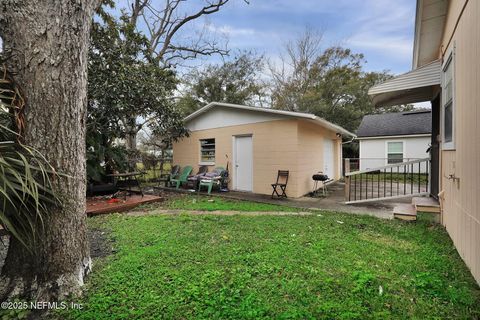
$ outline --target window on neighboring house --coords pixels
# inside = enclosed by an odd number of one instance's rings
[[[443,132],[442,139],[444,149],[450,149],[454,148],[454,90],[453,85],[454,81],[453,58],[453,54],[450,55],[443,67],[442,80],[442,104],[443,126],[442,125]]]
[[[403,162],[403,142],[387,142],[387,159],[388,159],[387,163],[390,164],[399,163]]]
[[[200,142],[200,162],[203,163],[214,163],[215,161],[215,139],[201,139]]]

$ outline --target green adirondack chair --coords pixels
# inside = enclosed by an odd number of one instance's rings
[[[182,185],[187,182],[187,179],[188,177],[191,173],[193,169],[192,166],[185,166],[182,170],[180,174],[176,177],[170,179],[170,181],[171,185],[175,185],[176,189],[177,189]]]
[[[208,188],[208,194],[211,194],[212,189],[214,185],[220,185],[221,179],[220,177],[225,169],[222,167],[216,167],[212,172],[208,173],[206,173],[204,177],[200,180],[198,190],[199,193],[203,186]]]

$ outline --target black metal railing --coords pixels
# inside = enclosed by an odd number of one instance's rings
[[[372,201],[428,194],[429,186],[430,158],[420,159],[373,168],[348,172],[348,164],[350,159],[346,159],[345,188],[345,193],[346,203],[352,203]]]

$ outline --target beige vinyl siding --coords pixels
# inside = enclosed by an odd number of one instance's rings
[[[455,44],[454,71],[454,92],[455,150],[450,151],[444,150],[441,154],[441,188],[444,192],[444,209],[442,221],[455,244],[459,253],[465,261],[475,278],[480,283],[480,133],[480,109],[478,105],[480,98],[480,65],[478,61],[480,54],[480,1],[470,0],[467,5],[448,48],[446,46],[451,36],[462,8],[465,2],[459,0],[450,2],[443,42],[444,52],[448,54]],[[459,180],[446,179],[450,174],[454,174]]]

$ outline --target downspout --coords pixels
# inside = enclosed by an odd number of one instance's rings
[[[341,151],[342,167],[343,169],[341,173],[341,176],[345,177],[345,172],[347,172],[347,168],[345,167],[345,163],[343,159],[343,145],[349,144],[353,142],[356,138],[356,136],[353,136],[351,140],[344,142],[341,143],[342,146]],[[348,172],[350,169],[351,168],[348,168]]]
[[[352,143],[356,138],[357,137],[353,137],[350,141],[342,142],[342,145]]]

